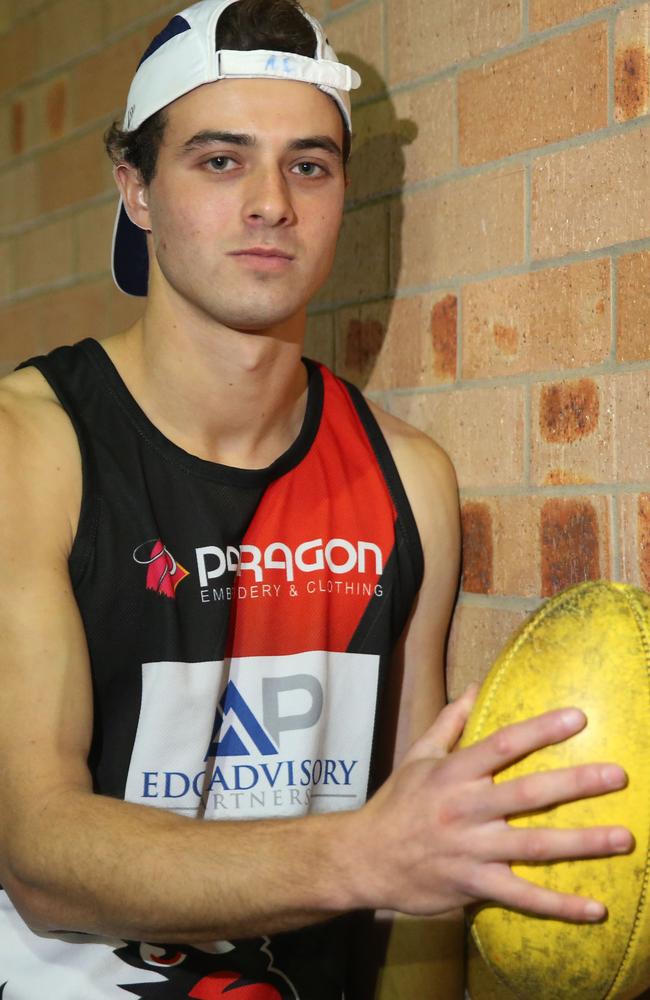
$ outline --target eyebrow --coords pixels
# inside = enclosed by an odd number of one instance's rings
[[[252,135],[245,133],[237,133],[226,131],[203,130],[193,136],[182,145],[181,149],[182,153],[190,152],[215,143],[223,143],[243,147],[252,147],[256,145],[256,138]],[[287,150],[292,151],[306,151],[314,149],[320,149],[342,160],[342,150],[338,143],[329,136],[325,135],[315,135],[293,140],[287,144]]]

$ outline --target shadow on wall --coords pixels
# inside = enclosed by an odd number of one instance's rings
[[[405,164],[403,148],[414,141],[418,133],[417,124],[407,119],[399,119],[382,79],[377,71],[353,54],[341,52],[338,57],[361,74],[366,91],[373,95],[372,102],[353,109],[353,140],[345,214],[333,273],[315,303],[319,311],[310,321],[309,349],[319,352],[324,360],[334,364],[337,372],[363,389],[380,387],[370,383],[386,338],[401,267],[402,192]],[[330,353],[326,347],[334,345]]]

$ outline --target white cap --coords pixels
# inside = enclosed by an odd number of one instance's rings
[[[215,41],[218,21],[222,13],[238,0],[201,0],[174,17],[150,45],[143,56],[130,87],[123,129],[130,132],[135,131],[147,119],[177,99],[199,86],[226,78],[262,78],[292,80],[313,84],[333,98],[340,110],[347,128],[351,132],[351,111],[349,91],[360,86],[361,78],[351,67],[339,63],[320,23],[304,11],[300,11],[313,29],[316,41],[315,56],[308,57],[293,53],[267,50],[216,50]],[[148,257],[145,232],[131,222],[120,199],[113,238],[113,277],[118,287],[127,294],[141,296],[147,295],[148,277]]]

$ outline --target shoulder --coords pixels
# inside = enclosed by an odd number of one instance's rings
[[[11,476],[5,478],[5,486],[0,491],[0,502],[5,517],[25,520],[44,518],[55,530],[59,527],[70,544],[76,530],[81,494],[81,462],[76,434],[68,417],[50,386],[37,369],[28,367],[0,379],[0,462],[3,468],[11,470]]]
[[[5,446],[16,436],[34,436],[34,445],[44,449],[50,448],[67,427],[72,429],[69,421],[54,392],[46,380],[36,368],[31,367],[13,372],[0,380],[0,430]]]
[[[426,553],[427,544],[434,535],[439,541],[441,529],[452,536],[452,544],[456,544],[458,525],[458,491],[455,473],[452,463],[445,451],[429,436],[368,401],[371,410],[385,438],[410,502]]]

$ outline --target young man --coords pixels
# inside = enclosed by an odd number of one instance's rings
[[[337,62],[319,26],[291,0],[205,0],[177,16],[146,52],[129,95],[124,127],[109,136],[121,201],[114,251],[115,278],[126,292],[148,296],[143,322],[99,345],[93,339],[30,362],[1,385],[0,450],[7,475],[0,486],[2,683],[0,826],[0,976],[4,1000],[158,997],[342,998],[349,972],[353,910],[382,908],[430,916],[484,898],[576,921],[602,918],[601,904],[542,890],[512,875],[508,861],[607,854],[630,849],[630,834],[620,829],[530,833],[507,826],[509,813],[621,787],[626,778],[616,766],[594,765],[495,786],[491,774],[514,758],[578,732],[585,720],[577,710],[562,710],[501,732],[474,748],[451,754],[471,706],[471,693],[445,709],[442,656],[458,568],[458,519],[454,476],[446,458],[430,440],[364,402],[359,394],[300,356],[307,304],[330,270],[343,209],[350,126],[349,97],[357,75]],[[411,747],[386,778],[399,699],[398,745]]]

